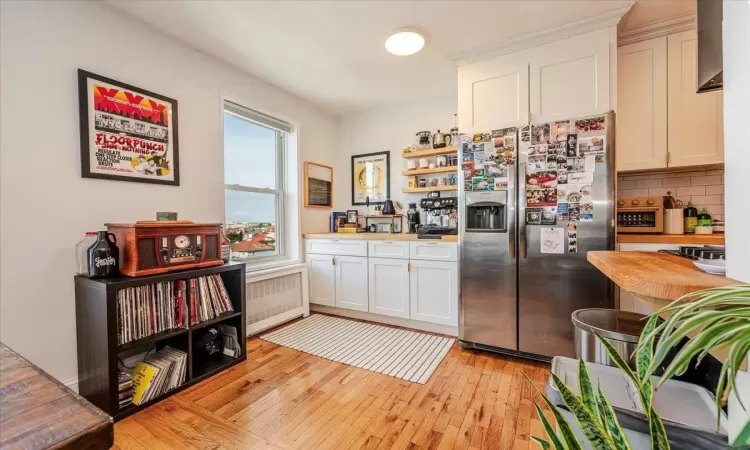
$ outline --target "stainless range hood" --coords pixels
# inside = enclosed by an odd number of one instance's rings
[[[697,0],[697,93],[707,92],[722,89],[723,85],[722,24],[723,16],[722,12],[723,2],[719,0]]]

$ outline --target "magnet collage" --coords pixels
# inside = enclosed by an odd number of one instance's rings
[[[606,146],[606,125],[604,116],[555,122],[528,126],[521,128],[519,150],[527,155],[526,194],[526,225],[554,225],[568,223],[569,253],[577,253],[577,222],[593,221],[594,207],[592,196],[593,178],[597,163],[605,162]]]
[[[515,164],[516,154],[516,128],[507,128],[490,131],[490,133],[479,133],[474,135],[470,142],[463,142],[463,155],[462,166],[464,181],[464,191],[504,190],[508,188],[509,178],[508,166]]]

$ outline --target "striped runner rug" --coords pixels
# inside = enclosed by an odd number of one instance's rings
[[[418,383],[425,384],[454,343],[454,339],[401,329],[382,326],[318,314],[313,314],[307,318],[262,336],[261,339],[337,362]]]

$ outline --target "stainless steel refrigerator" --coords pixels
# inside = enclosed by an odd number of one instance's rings
[[[582,308],[611,308],[615,305],[613,284],[586,260],[586,252],[593,250],[613,250],[615,246],[615,214],[614,113],[567,120],[567,134],[564,120],[517,129],[491,130],[474,135],[463,135],[459,150],[464,172],[464,182],[459,189],[460,263],[459,337],[461,345],[545,360],[554,356],[574,356],[572,312]],[[506,163],[502,169],[486,165],[492,160]],[[488,174],[505,175],[493,184]],[[561,139],[565,140],[565,159],[561,153]],[[541,154],[545,140],[547,144],[542,164]],[[504,150],[506,157],[496,156]],[[480,152],[483,166],[478,164]],[[514,158],[507,157],[514,149]]]

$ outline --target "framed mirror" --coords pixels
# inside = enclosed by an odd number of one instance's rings
[[[305,207],[312,208],[332,208],[333,202],[333,169],[331,166],[305,161],[304,164],[304,194]]]

